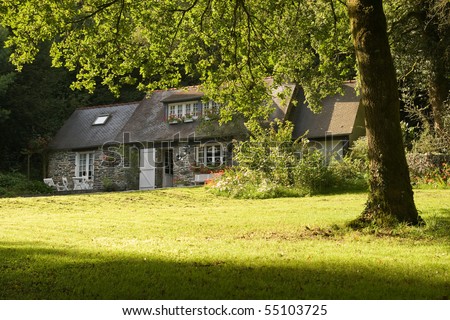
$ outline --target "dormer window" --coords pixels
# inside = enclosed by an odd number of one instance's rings
[[[213,101],[202,103],[199,96],[199,100],[188,100],[170,101],[166,102],[166,110],[167,122],[170,124],[174,124],[184,122],[191,122],[201,116],[206,120],[214,118],[218,113],[220,105]]]
[[[199,106],[198,108],[199,103],[195,102],[178,102],[176,103],[172,103],[168,104],[168,114],[169,118],[173,118],[176,117],[180,119],[187,118],[197,118],[199,114]]]
[[[104,125],[108,120],[110,116],[109,114],[102,114],[104,115],[99,115],[95,120],[92,125]]]

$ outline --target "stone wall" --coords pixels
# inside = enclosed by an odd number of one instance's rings
[[[93,190],[103,190],[107,189],[114,190],[138,189],[139,170],[136,168],[124,167],[123,163],[119,160],[117,162],[105,161],[105,155],[101,149],[92,150],[94,153],[94,157]],[[56,151],[50,153],[49,157],[48,172],[48,177],[53,178],[55,182],[61,182],[63,177],[67,178],[69,182],[69,187],[73,189],[73,182],[72,177],[76,177],[76,156],[77,152],[71,151]]]
[[[73,187],[73,183],[71,178],[75,176],[75,169],[76,153],[69,151],[60,151],[56,152],[50,152],[48,159],[48,172],[47,170],[48,177],[51,177],[57,183],[62,181],[62,177],[66,177],[68,179],[70,187]]]
[[[423,154],[415,153],[408,153],[406,157],[407,157],[407,161],[409,166],[410,174],[413,176],[418,176],[420,177],[425,175],[429,172],[433,170],[442,168],[443,163],[450,163],[450,154],[439,154],[427,153]]]
[[[93,190],[130,190],[139,189],[139,168],[135,168],[131,167],[130,163],[123,163],[119,157],[114,158],[114,154],[109,155],[104,153],[101,149],[97,149],[89,151],[94,153],[94,177]],[[195,173],[193,169],[195,166],[195,149],[192,143],[188,149],[188,143],[181,143],[177,144],[173,149],[173,186],[184,186],[195,185]],[[61,177],[66,177],[69,182],[69,187],[73,189],[73,184],[72,177],[76,177],[76,158],[77,152],[73,151],[56,151],[49,154],[49,159],[48,176],[53,178],[55,182],[61,182]],[[162,150],[157,147],[155,155],[155,185],[158,189],[163,186],[164,165]],[[231,144],[224,144],[224,146],[229,146],[225,152],[224,161],[230,165],[232,161]],[[87,152],[87,149],[82,152]]]
[[[174,186],[186,186],[195,185],[195,175],[196,173],[194,169],[196,165],[195,150],[194,146],[189,147],[187,153],[186,151],[187,143],[180,143],[173,149],[174,155],[174,166],[173,170],[174,182]],[[233,160],[232,157],[231,143],[222,142],[222,146],[225,148],[223,156],[224,165],[231,165]],[[179,156],[177,159],[177,154]]]
[[[174,156],[173,177],[174,181],[173,186],[185,186],[194,185],[194,173],[192,170],[192,165],[195,164],[195,153],[193,148],[186,153],[185,148],[189,144],[185,143],[181,143],[173,149]]]

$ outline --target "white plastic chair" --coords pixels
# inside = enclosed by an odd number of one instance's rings
[[[69,190],[69,186],[68,181],[66,177],[62,177],[62,182],[64,190],[64,191],[68,191]]]
[[[50,187],[54,188],[58,191],[62,191],[67,190],[64,186],[59,184],[55,184],[53,178],[46,178],[42,180],[44,181],[44,183],[48,185]]]
[[[73,190],[81,190],[83,189],[82,180],[78,177],[73,177],[72,180],[73,178],[73,183],[74,185]]]

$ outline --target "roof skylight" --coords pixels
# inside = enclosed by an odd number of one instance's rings
[[[104,125],[106,123],[110,116],[109,114],[105,114],[103,115],[99,115],[95,120],[93,123],[93,125]]]

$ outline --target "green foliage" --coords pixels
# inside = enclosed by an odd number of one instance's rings
[[[176,0],[116,1],[100,4],[95,0],[89,0],[81,2],[61,1],[43,4],[38,0],[29,0],[18,3],[3,2],[0,6],[1,14],[0,22],[13,30],[6,44],[13,49],[12,61],[19,68],[33,60],[39,50],[39,42],[48,41],[52,44],[50,52],[54,66],[63,66],[78,73],[72,88],[85,88],[93,92],[99,79],[115,93],[125,84],[136,84],[144,90],[178,86],[184,75],[192,75],[201,80],[208,95],[219,103],[228,102],[221,110],[223,120],[231,120],[230,116],[238,112],[249,118],[266,117],[270,111],[268,83],[261,80],[265,77],[273,75],[274,85],[288,81],[295,81],[302,85],[307,100],[311,106],[317,108],[324,97],[339,90],[342,80],[354,76],[353,46],[350,40],[348,19],[345,7],[326,0],[293,2],[280,0],[223,1],[215,0],[180,1]]]
[[[445,100],[448,102],[450,69],[450,50],[450,19],[450,2],[446,0],[386,0],[384,5],[389,24],[389,32],[391,48],[397,71],[401,96],[410,121],[418,121],[425,131],[434,129],[429,125],[436,121],[442,125],[442,117],[449,114],[444,108]],[[432,103],[439,107],[431,108]]]
[[[421,188],[432,188],[437,189],[435,188],[443,189],[450,188],[450,163],[443,163],[436,167],[431,167],[426,171],[419,174],[411,174],[412,183],[416,185],[416,187]]]
[[[425,120],[426,125],[423,125],[421,131],[417,130],[414,131],[414,135],[411,141],[411,145],[410,150],[414,153],[449,153],[450,147],[450,105],[447,105],[445,109],[445,113],[443,114],[442,119],[443,126],[438,134],[436,133]],[[425,112],[421,110],[416,112]]]
[[[346,157],[342,162],[332,161],[330,166],[326,162],[323,153],[319,150],[309,149],[308,140],[302,138],[296,141],[292,141],[293,124],[289,122],[276,121],[271,123],[269,127],[265,128],[255,123],[248,124],[250,130],[253,134],[248,141],[237,143],[233,153],[238,165],[228,170],[210,184],[212,191],[216,193],[239,198],[267,198],[301,196],[320,193],[334,189],[353,188],[366,189],[367,169],[367,160],[363,160],[357,157],[367,157],[367,146],[363,152],[363,143],[359,142],[355,148],[354,158]]]
[[[8,89],[15,81],[16,73],[12,70],[12,66],[8,62],[8,58],[10,51],[3,48],[5,39],[7,38],[7,30],[0,26],[0,124],[6,121],[9,117],[11,113],[11,110],[5,108],[4,103],[6,99],[5,95]]]
[[[78,91],[74,91],[69,88],[70,84],[75,78],[75,73],[62,69],[52,68],[50,58],[48,57],[49,45],[45,43],[39,46],[40,51],[32,64],[25,65],[21,72],[16,72],[13,65],[7,60],[11,50],[3,48],[3,41],[8,35],[7,30],[0,27],[0,136],[9,138],[0,140],[0,170],[6,171],[13,170],[25,171],[26,157],[20,152],[25,149],[36,149],[36,143],[39,137],[52,137],[77,107],[100,104],[107,104],[115,102],[139,100],[143,97],[143,93],[139,92],[133,87],[127,86],[123,87],[121,99],[117,100],[105,87],[99,87],[94,95]],[[33,156],[32,166],[33,166],[32,176],[39,179],[42,175],[42,159]]]
[[[367,190],[368,184],[368,164],[366,160],[354,159],[351,155],[343,158],[342,161],[333,161],[330,165],[329,169],[333,175],[333,184],[332,189],[339,190]]]
[[[45,194],[49,194],[53,193],[53,189],[49,187],[41,181],[29,180],[23,175],[19,173],[0,173],[0,197],[10,197],[23,196]]]
[[[113,192],[120,191],[121,189],[119,185],[111,180],[110,178],[103,178],[102,180],[103,190],[107,192]]]
[[[299,197],[304,196],[308,193],[307,190],[289,185],[278,184],[271,180],[272,177],[268,177],[262,172],[255,170],[250,170],[238,167],[234,167],[226,170],[220,177],[213,180],[209,185],[212,192],[219,195],[223,195],[236,198],[253,199],[260,199],[286,197]]]

